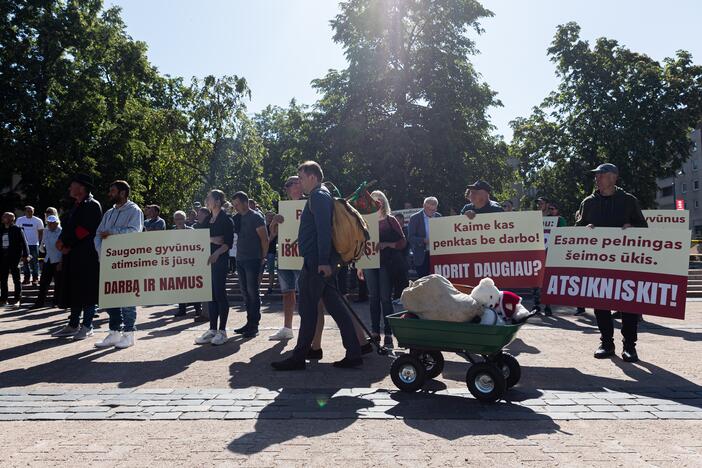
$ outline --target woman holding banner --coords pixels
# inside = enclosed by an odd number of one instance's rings
[[[386,347],[393,347],[392,333],[389,323],[386,317],[394,312],[392,301],[393,286],[399,271],[407,268],[406,262],[403,251],[407,243],[402,227],[396,219],[390,214],[391,210],[386,196],[380,191],[371,192],[371,197],[378,202],[380,207],[379,228],[380,268],[359,270],[359,278],[366,281],[369,293],[372,332],[377,337],[380,332],[380,322],[381,310],[384,320],[384,332],[385,336],[384,343]]]
[[[228,252],[233,243],[234,226],[232,220],[222,208],[226,200],[225,195],[221,190],[213,189],[207,194],[206,205],[211,212],[204,224],[208,226],[210,231],[210,242],[211,254],[208,259],[208,263],[211,267],[212,273],[212,300],[209,304],[210,329],[195,340],[195,344],[204,344],[221,345],[227,341],[226,329],[229,307],[226,289],[226,280],[228,269]]]

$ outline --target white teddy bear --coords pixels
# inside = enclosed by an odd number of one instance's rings
[[[481,318],[481,323],[493,325],[514,324],[522,323],[535,314],[525,308],[521,302],[521,297],[509,291],[499,291],[491,278],[484,278],[480,282],[471,292],[471,296],[486,309]]]

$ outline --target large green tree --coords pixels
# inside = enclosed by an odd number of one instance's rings
[[[462,206],[464,186],[478,178],[485,178],[500,187],[509,172],[505,164],[507,149],[500,139],[491,134],[493,129],[487,114],[488,108],[499,104],[493,91],[480,78],[470,61],[470,56],[477,53],[471,34],[481,33],[479,19],[493,15],[475,0],[349,0],[341,3],[341,12],[332,22],[334,40],[343,46],[348,63],[346,70],[330,70],[326,76],[312,83],[323,96],[315,107],[314,124],[320,131],[318,155],[330,179],[338,181],[344,192],[350,192],[360,181],[377,179],[377,188],[384,189],[396,206],[408,201],[417,206],[426,195],[438,195],[444,211]]]
[[[103,11],[101,0],[48,1],[44,0],[5,0],[0,3],[0,114],[0,150],[4,174],[20,174],[21,182],[15,190],[24,194],[25,200],[42,207],[57,204],[66,192],[66,179],[72,172],[79,171],[95,175],[100,197],[106,190],[106,184],[115,178],[125,178],[133,184],[135,200],[142,201],[145,193],[151,189],[154,176],[163,171],[162,154],[172,154],[178,148],[170,134],[184,125],[183,113],[178,108],[177,98],[181,91],[180,81],[161,76],[146,58],[146,44],[130,39],[116,7]],[[189,186],[161,195],[165,204],[176,205],[188,198]]]
[[[657,187],[656,178],[673,174],[689,156],[691,142],[688,133],[702,118],[702,67],[694,65],[690,53],[682,51],[660,63],[645,55],[630,50],[611,39],[599,38],[592,46],[580,37],[580,28],[575,22],[559,26],[548,53],[561,81],[557,89],[548,95],[528,118],[519,118],[512,122],[514,133],[511,154],[520,160],[520,166],[531,200],[538,195],[546,195],[562,203],[562,213],[572,219],[583,197],[593,190],[593,179],[588,171],[603,162],[612,162],[620,168],[620,185],[637,196],[644,207],[654,207]]]

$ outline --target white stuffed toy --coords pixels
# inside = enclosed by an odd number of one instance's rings
[[[433,274],[411,282],[401,295],[401,301],[408,311],[415,313],[421,319],[457,322],[467,322],[481,316],[484,308],[470,295],[462,293],[453,286],[450,281],[438,274]]]
[[[471,292],[471,296],[487,310],[492,310],[502,322],[502,324],[517,324],[525,321],[535,314],[525,308],[521,302],[521,297],[509,291],[499,291],[491,278],[484,278],[480,282]],[[493,320],[489,313],[483,315],[483,321],[490,324],[501,324],[496,320],[492,323]]]

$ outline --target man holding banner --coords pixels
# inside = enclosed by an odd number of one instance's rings
[[[478,180],[473,184],[468,186],[465,193],[465,197],[470,202],[464,206],[461,211],[461,214],[465,214],[469,219],[473,219],[476,214],[487,213],[500,213],[505,211],[500,204],[490,199],[490,193],[492,192],[492,188],[490,184],[482,180]]]
[[[618,169],[614,164],[607,163],[600,165],[592,171],[595,175],[596,191],[582,201],[576,221],[576,226],[585,226],[589,228],[602,227],[620,227],[624,229],[631,227],[648,227],[645,218],[635,197],[616,186],[618,175]],[[601,335],[601,344],[594,354],[594,358],[603,359],[615,354],[613,317],[610,310],[595,309],[595,314]],[[621,312],[624,349],[621,357],[628,362],[637,362],[638,358],[635,348],[637,339],[638,314]]]
[[[105,213],[99,226],[94,241],[96,252],[100,255],[103,240],[112,235],[116,235],[143,231],[143,214],[138,205],[128,199],[130,192],[130,186],[126,181],[118,180],[110,184],[108,196],[114,206]],[[96,348],[105,348],[113,346],[121,349],[133,346],[136,315],[136,306],[126,306],[106,309],[109,315],[109,333],[104,339],[95,343]]]

